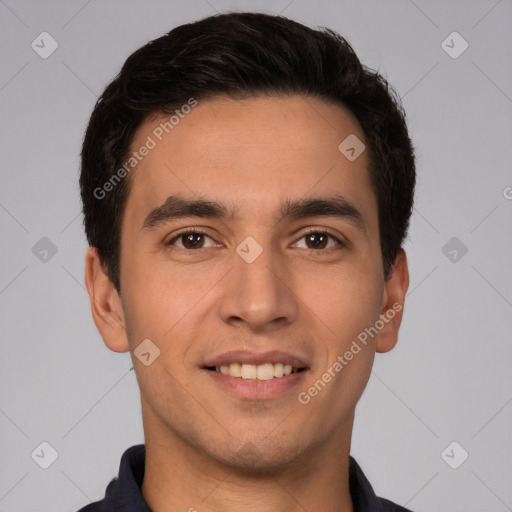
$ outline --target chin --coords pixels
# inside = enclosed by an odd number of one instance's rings
[[[251,474],[261,474],[271,472],[282,469],[301,456],[307,451],[304,446],[304,440],[301,440],[301,447],[297,441],[294,442],[290,439],[280,439],[276,437],[270,439],[263,434],[258,439],[258,435],[244,436],[244,440],[234,440],[230,438],[225,450],[217,451],[214,453],[210,450],[210,455],[222,464],[226,465],[240,472]]]

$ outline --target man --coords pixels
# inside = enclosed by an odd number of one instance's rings
[[[145,444],[129,448],[122,457],[119,476],[109,484],[105,498],[81,511],[311,511],[400,511],[407,510],[377,496],[349,451],[355,408],[369,378],[375,352],[387,352],[396,345],[408,283],[407,258],[402,248],[412,208],[415,179],[414,154],[399,99],[380,75],[362,66],[347,41],[330,30],[313,30],[286,18],[252,13],[233,13],[214,16],[177,28],[133,53],[95,106],[83,143],[80,185],[89,247],[86,257],[86,281],[94,320],[107,347],[116,352],[130,351],[141,394]]]

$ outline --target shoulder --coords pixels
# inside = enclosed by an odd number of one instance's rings
[[[142,512],[147,512],[149,509],[142,496],[141,489],[145,468],[145,445],[136,445],[127,449],[122,455],[119,470],[118,476],[112,479],[106,488],[105,495],[103,499],[93,502],[78,510],[78,512],[112,512],[113,509],[121,511],[136,510]]]

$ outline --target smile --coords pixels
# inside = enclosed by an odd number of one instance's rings
[[[293,365],[280,363],[266,363],[257,365],[253,364],[245,364],[233,362],[229,364],[213,367],[208,367],[207,369],[232,377],[240,378],[250,380],[259,380],[264,381],[285,376],[303,371],[305,369],[291,366]]]

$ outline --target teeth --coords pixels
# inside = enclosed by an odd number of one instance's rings
[[[269,380],[274,378],[274,365],[270,363],[269,363],[257,366],[257,379],[260,380]]]
[[[256,379],[257,377],[257,365],[242,364],[241,373],[241,377],[244,379]]]
[[[235,377],[241,377],[242,375],[242,365],[238,363],[231,363],[229,366],[229,375]]]
[[[279,378],[293,373],[297,373],[298,370],[293,368],[292,365],[284,365],[281,363],[271,364],[273,363],[267,363],[260,365],[234,363],[227,365],[218,366],[214,369],[222,374],[245,379],[260,380],[270,380],[274,378]]]

